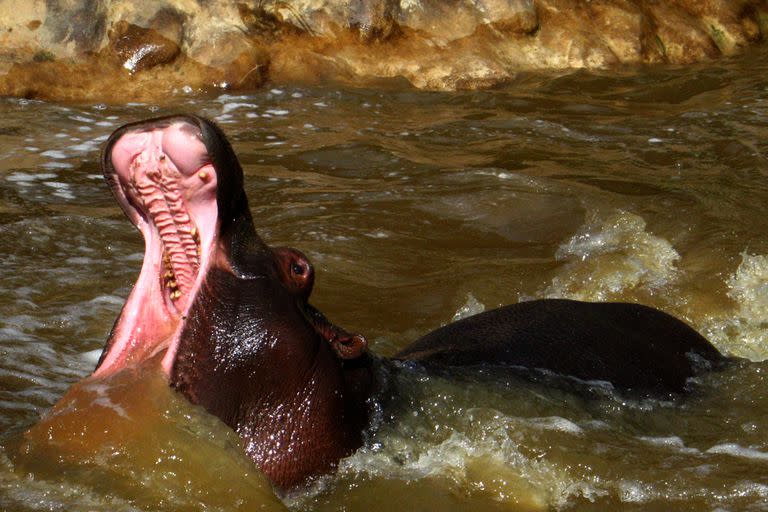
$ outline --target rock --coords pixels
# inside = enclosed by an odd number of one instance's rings
[[[616,58],[623,63],[638,63],[648,60],[648,53],[645,49],[647,44],[645,17],[641,8],[634,2],[628,0],[624,1],[618,0],[593,0],[588,4],[587,8],[595,30],[601,37]]]
[[[577,68],[602,69],[621,64],[693,63],[735,54],[768,38],[768,0],[291,0],[262,0],[258,2],[185,0],[30,0],[23,2],[0,2],[0,94],[59,99],[159,99],[180,90],[259,87],[265,80],[338,81],[359,85],[382,79],[404,78],[416,87],[446,90],[492,86],[510,79],[520,70]]]
[[[68,0],[59,2],[46,2],[47,12],[42,27],[49,38],[48,42],[56,55],[74,56],[99,51],[105,36],[107,25],[107,4],[98,0]]]
[[[122,67],[132,73],[139,72],[156,66],[172,62],[180,55],[180,38],[176,37],[172,40],[162,35],[155,28],[143,28],[121,20],[109,32],[110,43],[105,51],[110,53]]]
[[[352,0],[350,4],[348,21],[350,29],[357,32],[361,40],[366,42],[377,41],[385,41],[394,35],[398,34],[400,30],[397,18],[400,12],[400,4],[392,0]]]
[[[249,38],[235,2],[213,2],[202,4],[180,0],[156,2],[147,1],[67,0],[40,2],[34,0],[17,13],[7,10],[0,10],[0,27],[9,24],[19,34],[0,53],[0,62],[5,61],[5,70],[0,66],[0,93],[25,97],[77,100],[96,98],[103,101],[144,100],[162,98],[181,90],[202,90],[213,87],[258,87],[264,82],[269,61],[266,53]],[[23,28],[23,21],[31,17],[35,29]]]
[[[541,56],[550,68],[604,68],[619,63],[619,59],[613,53],[600,32],[594,30],[592,26],[583,22],[589,15],[588,9],[583,3],[570,0],[539,0],[538,4],[541,27],[537,35],[542,49]]]
[[[720,52],[726,55],[732,55],[745,48],[748,44],[748,39],[741,22],[741,14],[752,2],[745,0],[678,0],[679,5],[700,22],[703,27],[718,48]]]
[[[518,35],[531,34],[540,28],[537,14],[533,0],[484,0],[481,4],[480,11],[485,15],[484,22],[488,23],[494,28],[503,33],[514,35]]]
[[[665,61],[671,63],[688,64],[716,58],[720,55],[720,50],[704,25],[693,16],[677,5],[659,3],[650,5],[646,12],[650,20],[659,49]]]

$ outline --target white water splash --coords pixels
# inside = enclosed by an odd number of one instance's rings
[[[667,240],[647,232],[645,220],[639,216],[628,212],[618,211],[603,219],[597,214],[591,212],[584,228],[557,249],[556,259],[566,262],[543,293],[549,298],[568,298],[593,301],[615,300],[621,293],[639,288],[653,290],[665,286],[676,278],[679,254]]]
[[[471,292],[466,295],[466,303],[458,309],[454,315],[451,321],[454,322],[462,319],[485,311],[485,305],[478,301]]]
[[[704,334],[719,347],[723,347],[733,355],[759,361],[768,358],[768,256],[742,253],[742,260],[739,266],[727,281],[728,295],[736,304],[734,310],[711,318],[705,323]]]
[[[537,431],[554,431],[566,436],[581,437],[584,433],[582,427],[571,421],[557,416],[518,418],[487,408],[468,408],[463,411],[458,425],[443,429],[439,425],[432,425],[432,433],[444,432],[433,437],[416,429],[398,428],[382,437],[382,442],[358,450],[355,454],[341,462],[338,473],[342,476],[367,475],[375,479],[382,478],[414,481],[436,479],[442,481],[457,492],[487,496],[498,502],[520,507],[524,510],[542,510],[559,509],[578,498],[590,500],[609,493],[598,477],[594,479],[555,462],[533,456],[523,447],[525,436]]]

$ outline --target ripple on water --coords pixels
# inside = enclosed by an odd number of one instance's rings
[[[110,293],[95,294],[99,289],[109,291],[128,285],[137,269],[121,266],[117,267],[104,241],[114,234],[112,221],[101,222],[90,219],[50,216],[44,219],[34,218],[0,225],[0,238],[12,246],[13,253],[6,257],[0,309],[0,344],[3,362],[0,368],[0,400],[26,404],[21,408],[5,407],[0,410],[0,422],[3,426],[24,425],[36,420],[41,412],[52,405],[71,383],[88,374],[93,368],[93,362],[82,357],[82,353],[101,347],[112,324],[124,301],[124,296]],[[99,224],[99,230],[90,232],[77,220]],[[16,243],[19,231],[25,234],[25,244]],[[120,239],[111,242],[120,248]]]
[[[16,425],[27,425],[36,420],[47,409],[53,405],[69,386],[73,382],[83,377],[91,368],[77,355],[63,353],[52,344],[20,332],[16,336],[12,329],[5,328],[2,332],[3,337],[1,353],[5,362],[0,369],[0,401],[9,404],[0,408],[0,425],[6,428]]]
[[[526,417],[507,414],[487,405],[504,400],[491,388],[472,382],[454,382],[407,371],[396,376],[401,399],[408,404],[395,406],[394,417],[386,418],[364,447],[342,462],[337,475],[339,482],[333,492],[347,492],[347,483],[357,489],[381,480],[417,482],[419,486],[436,485],[475,500],[515,505],[524,510],[544,510],[565,505],[575,498],[600,496],[607,493],[599,479],[593,479],[583,472],[573,472],[564,464],[543,455],[539,448],[533,448],[530,440],[545,437],[551,442],[581,439],[585,432],[596,427],[591,419],[583,421],[552,415]],[[313,495],[295,498],[294,506],[311,510]],[[538,401],[542,398],[517,389],[513,393]]]
[[[1,220],[0,243],[5,244],[0,297],[0,431],[28,426],[76,379],[89,372],[142,262],[141,239],[122,218],[100,181],[96,152],[114,126],[140,118],[182,110],[223,119],[243,164],[262,234],[308,251],[321,272],[315,294],[364,330],[384,331],[393,352],[411,337],[414,322],[423,327],[504,302],[521,293],[679,305],[691,297],[686,291],[709,277],[716,289],[702,288],[701,295],[721,295],[731,302],[711,319],[711,336],[721,348],[754,359],[766,358],[766,250],[760,237],[765,199],[765,73],[755,72],[753,55],[745,69],[702,102],[676,92],[672,103],[656,87],[685,72],[667,70],[618,79],[600,91],[580,74],[570,94],[549,77],[537,78],[522,88],[448,94],[383,91],[281,88],[252,94],[186,98],[160,109],[146,104],[77,108],[23,100],[1,99],[0,191],[11,214]],[[629,402],[604,389],[588,402],[501,377],[493,388],[465,379],[453,383],[416,373],[405,383],[404,404],[396,404],[364,449],[346,460],[322,492],[299,500],[297,507],[312,510],[330,494],[328,510],[387,510],[396,495],[401,509],[447,506],[451,510],[529,508],[760,510],[768,497],[765,467],[765,366],[751,366],[736,374],[711,375],[702,383],[703,392],[685,403]],[[0,447],[0,508],[134,510],[134,504],[106,496],[117,478],[86,486],[29,479],[10,467]],[[704,272],[685,265],[698,231],[718,234],[696,248],[710,262],[722,255],[728,266],[709,265]],[[180,486],[180,495],[200,489],[175,479],[166,466],[158,476]],[[151,478],[159,456],[133,477]],[[112,397],[99,412],[120,417]],[[726,77],[734,60],[718,64],[717,73]],[[736,262],[744,246],[757,253]],[[472,272],[489,276],[490,284],[472,278]],[[349,504],[356,492],[360,505]]]
[[[143,509],[133,506],[129,500],[123,500],[117,497],[106,498],[96,490],[89,487],[70,482],[65,485],[55,482],[35,479],[17,472],[9,459],[3,446],[0,444],[0,487],[3,491],[0,495],[0,507],[4,510],[57,511],[74,510],[76,506],[81,510],[111,510],[115,512],[138,512]]]

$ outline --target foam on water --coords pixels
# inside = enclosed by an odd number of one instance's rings
[[[548,430],[552,430],[577,435],[581,434],[585,431],[580,426],[573,422],[564,418],[556,416],[551,417],[537,418],[527,421],[532,427]]]
[[[572,395],[553,393],[519,383],[493,379],[493,383],[433,376],[411,369],[397,376],[397,411],[372,432],[366,446],[342,462],[336,477],[337,494],[345,494],[345,486],[366,488],[367,482],[419,482],[415,485],[435,485],[449,493],[525,509],[538,510],[560,510],[591,503],[606,511],[620,502],[635,506],[667,504],[672,508],[694,501],[699,506],[710,507],[718,503],[734,506],[760,498],[766,486],[760,479],[751,482],[747,474],[755,475],[753,467],[741,478],[739,457],[752,466],[763,463],[767,456],[762,446],[728,443],[729,430],[702,447],[700,421],[711,422],[709,405],[702,405],[703,417],[697,418],[696,405],[649,400],[638,403],[616,397],[612,400],[599,399],[587,405]],[[728,475],[721,487],[698,481],[716,474]],[[293,503],[297,508],[312,510],[306,496]],[[653,435],[631,434],[627,432],[659,432]],[[583,415],[584,406],[591,412]]]
[[[484,496],[509,505],[524,505],[526,509],[561,510],[578,503],[593,502],[611,497],[628,504],[648,504],[653,502],[682,503],[694,499],[708,503],[737,503],[739,499],[765,497],[768,487],[764,483],[742,480],[730,481],[723,489],[713,489],[675,480],[664,468],[638,468],[635,475],[623,476],[589,467],[596,454],[601,458],[617,456],[618,445],[605,453],[592,440],[589,445],[572,449],[583,450],[586,457],[584,465],[566,464],[543,454],[553,449],[531,446],[530,431],[545,428],[566,436],[583,436],[586,430],[569,420],[554,417],[523,420],[497,413],[491,416],[482,413],[473,423],[467,422],[446,430],[443,439],[431,438],[418,430],[402,429],[399,433],[388,432],[370,447],[364,448],[342,462],[338,477],[358,480],[362,474],[367,478],[412,481],[440,480],[454,492],[474,497]],[[671,436],[666,438],[645,438],[639,439],[654,447],[671,450],[676,454],[669,459],[673,465],[679,457],[691,458],[684,471],[695,471],[694,461],[704,456],[716,463],[700,466],[704,472],[721,471],[713,458],[723,454],[752,461],[766,461],[768,453],[731,444],[715,445],[704,453],[686,447],[680,438]],[[656,474],[663,475],[661,482],[654,479]],[[472,411],[468,410],[465,415],[472,417]],[[635,452],[637,447],[626,447]]]
[[[485,311],[485,306],[475,298],[471,292],[466,295],[466,303],[456,311],[452,319],[452,323],[459,320]]]
[[[54,189],[53,195],[65,199],[75,199],[75,195],[73,193],[70,185],[66,183],[60,182],[51,182],[47,181],[42,184],[48,187]]]
[[[90,367],[95,368],[95,367],[99,360],[104,349],[98,348],[100,349],[96,349],[82,353],[81,357],[86,365]]]
[[[558,416],[517,417],[486,406],[471,406],[479,395],[487,392],[475,384],[460,384],[411,373],[401,383],[410,405],[403,411],[403,415],[382,425],[367,445],[341,463],[337,477],[357,481],[361,478],[409,481],[438,481],[453,492],[519,506],[524,509],[539,510],[564,507],[575,498],[593,499],[608,492],[600,480],[543,455],[550,450],[532,447],[531,441],[544,437],[553,442],[582,438],[586,430],[594,427],[590,418],[582,426],[573,420]],[[487,401],[494,402],[498,400],[489,396]],[[412,392],[421,397],[415,400]]]
[[[412,481],[427,479],[441,479],[457,492],[485,495],[502,502],[524,504],[531,508],[544,510],[551,505],[567,501],[571,492],[580,493],[578,482],[570,478],[565,470],[543,460],[532,459],[522,453],[508,432],[515,420],[499,414],[494,422],[475,426],[482,431],[468,432],[461,429],[447,429],[448,435],[443,440],[427,442],[415,432],[408,436],[388,436],[372,448],[363,448],[350,457],[342,461],[338,472],[343,476],[366,475],[371,478],[382,478]]]
[[[257,108],[257,105],[251,103],[239,102],[228,102],[223,104],[222,109],[222,114],[227,114],[235,110],[243,108],[246,109],[253,109]]]
[[[63,159],[67,158],[67,155],[63,152],[59,150],[48,150],[41,153],[40,152],[40,156],[45,157],[57,159]]]
[[[72,151],[80,153],[85,153],[98,151],[100,148],[101,140],[93,139],[92,140],[88,140],[78,144],[73,145],[68,148]]]
[[[27,173],[20,171],[16,171],[6,176],[5,179],[12,182],[24,182],[42,180],[54,179],[58,177],[58,174],[50,173]]]
[[[757,450],[756,449],[743,447],[735,443],[725,443],[710,447],[706,452],[712,454],[724,454],[736,457],[755,460],[768,461],[768,452]]]
[[[63,162],[54,161],[50,162],[46,162],[39,165],[43,168],[48,169],[70,169],[74,167],[74,165],[67,162]]]
[[[659,495],[651,485],[640,482],[628,480],[622,480],[617,485],[619,497],[620,497],[621,501],[628,503],[644,503],[657,497]]]
[[[654,437],[640,436],[638,439],[654,446],[658,446],[668,448],[674,451],[687,454],[696,454],[701,453],[699,449],[686,447],[684,442],[679,436]]]
[[[654,290],[663,287],[676,279],[679,254],[668,241],[646,231],[646,222],[640,216],[624,211],[618,211],[605,217],[593,212],[589,214],[587,222],[579,232],[557,249],[556,259],[565,263],[544,291],[544,296],[552,298],[567,298],[592,301],[616,300],[625,292],[641,289]]]

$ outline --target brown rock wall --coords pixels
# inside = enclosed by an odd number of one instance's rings
[[[315,81],[336,80],[360,84],[380,79],[402,77],[421,88],[448,89],[494,85],[509,79],[521,70],[579,68],[607,68],[621,64],[694,63],[736,54],[768,38],[768,0],[263,0],[259,2],[190,0],[31,0],[24,2],[0,0],[0,93],[51,98],[86,98],[103,94],[114,97],[162,97],[179,90],[259,87],[266,79]]]

